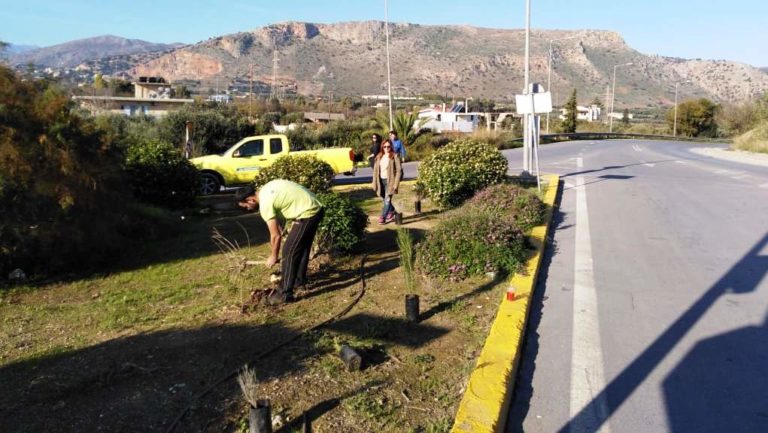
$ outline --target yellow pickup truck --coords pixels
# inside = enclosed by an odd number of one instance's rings
[[[287,137],[281,134],[253,136],[244,138],[220,155],[210,155],[191,159],[190,161],[201,173],[200,195],[209,195],[220,191],[222,186],[228,187],[246,184],[252,181],[259,170],[272,164],[278,157],[289,154],[312,155],[329,164],[336,174],[342,173],[350,175],[355,172],[355,156],[352,148],[332,148],[308,151],[291,151]]]

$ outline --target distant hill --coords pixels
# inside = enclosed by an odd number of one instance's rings
[[[31,63],[41,66],[63,68],[73,68],[84,62],[97,60],[108,57],[123,56],[145,53],[162,52],[182,47],[184,44],[161,44],[107,35],[72,41],[57,45],[42,48],[30,49],[15,53],[11,51],[8,60],[11,65],[25,65]]]
[[[9,45],[6,49],[6,54],[10,55],[13,54],[17,54],[40,48],[38,46],[28,45],[19,45],[9,44]]]
[[[324,95],[330,90],[339,95],[386,94],[385,38],[384,23],[375,21],[328,24],[292,22],[275,24],[249,31],[221,36],[175,50],[131,69],[130,75],[160,75],[172,80],[188,79],[201,80],[208,85],[247,80],[252,64],[255,81],[272,83],[274,41],[279,61],[277,73],[279,82],[304,94]],[[692,81],[679,86],[679,98],[705,97],[718,101],[738,101],[768,91],[768,75],[749,65],[721,60],[691,60],[643,54],[629,47],[618,33],[599,30],[562,31],[558,30],[534,30],[531,39],[531,80],[547,84],[548,40],[575,37],[554,43],[552,82],[555,104],[563,104],[574,87],[578,90],[579,102],[586,103],[596,97],[605,102],[607,89],[612,85],[613,66],[633,62],[632,66],[617,68],[615,106],[654,107],[673,104],[675,82]],[[390,24],[390,40],[393,92],[398,95],[437,94],[450,97],[509,98],[523,90],[524,30],[493,29],[464,26],[430,26],[414,24]]]

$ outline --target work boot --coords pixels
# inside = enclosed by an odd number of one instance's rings
[[[292,293],[280,292],[274,291],[267,299],[267,303],[272,306],[276,306],[282,304],[294,302],[294,297]]]

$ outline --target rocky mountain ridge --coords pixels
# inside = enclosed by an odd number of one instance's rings
[[[226,81],[247,80],[252,66],[255,80],[271,84],[274,73],[280,85],[293,87],[303,94],[365,95],[386,93],[385,40],[384,23],[375,21],[328,24],[286,22],[218,37],[179,49],[129,70],[132,75],[161,75],[171,80],[189,79]],[[750,65],[722,60],[692,60],[642,54],[628,46],[617,32],[597,30],[533,30],[531,40],[531,80],[546,84],[549,40],[558,39],[553,45],[552,87],[555,104],[563,103],[574,87],[578,90],[580,103],[596,97],[604,101],[608,98],[615,65],[633,64],[617,68],[615,105],[622,106],[657,106],[673,103],[676,82],[680,98],[705,97],[718,101],[733,102],[756,97],[768,91],[768,74]],[[494,29],[465,26],[431,26],[415,24],[390,24],[390,45],[393,92],[399,95],[435,94],[462,97],[509,99],[523,88],[524,31],[515,29]],[[277,52],[277,69],[273,68],[273,52]]]

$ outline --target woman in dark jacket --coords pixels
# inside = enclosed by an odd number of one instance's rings
[[[375,159],[380,152],[381,144],[381,135],[377,134],[378,133],[373,133],[371,139],[372,137],[372,142],[370,154],[368,158],[370,167],[374,166]]]
[[[380,151],[374,159],[372,182],[372,187],[376,194],[384,200],[384,203],[379,220],[379,224],[385,224],[394,220],[394,215],[396,211],[392,203],[392,196],[398,192],[399,183],[402,178],[402,166],[399,155],[394,152],[390,141],[387,140],[382,143]]]

